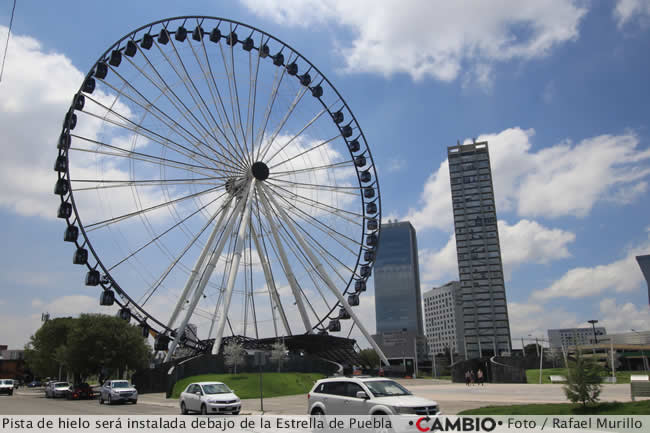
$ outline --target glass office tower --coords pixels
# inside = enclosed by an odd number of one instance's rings
[[[488,146],[487,142],[448,147],[448,155],[459,273],[462,292],[464,331],[463,351],[468,359],[501,354],[512,351],[498,231]]]
[[[408,222],[390,222],[381,225],[380,245],[374,268],[375,304],[377,333],[400,331],[411,331],[420,336],[424,335],[423,328],[421,305],[421,297],[416,232],[412,225]]]

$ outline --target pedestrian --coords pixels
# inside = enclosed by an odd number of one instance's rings
[[[475,381],[475,378],[474,371],[470,371],[470,384],[473,385],[474,385]]]
[[[470,372],[468,369],[465,373],[465,378],[466,386],[469,386],[470,384]]]
[[[477,371],[477,376],[478,382],[482,387],[484,383],[484,375],[481,369],[479,367],[478,373]]]

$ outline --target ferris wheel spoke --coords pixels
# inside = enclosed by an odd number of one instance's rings
[[[219,121],[215,126],[223,136],[231,150],[239,155],[240,161],[244,161],[246,158],[238,141],[237,136],[232,126],[225,107],[214,76],[203,36],[201,39],[201,45],[205,59],[206,65],[204,66],[196,52],[193,44],[189,38],[187,39],[196,60],[204,76],[209,77],[206,81]],[[228,137],[227,132],[218,125],[226,123],[231,132],[234,140],[237,145],[237,149]],[[223,110],[223,118],[219,108]],[[201,26],[197,19],[197,26]],[[207,66],[207,71],[203,68]]]
[[[256,58],[255,74],[253,76],[251,61],[252,55],[250,51],[248,56],[249,62],[249,97],[247,109],[246,130],[244,140],[245,144],[250,144],[250,150],[249,154],[252,162],[253,162],[253,157],[255,153],[254,148],[254,129],[257,94],[257,86],[259,74],[261,56],[264,45],[265,47],[264,36],[262,33],[260,37],[258,52]],[[269,39],[267,38],[267,43]]]
[[[101,106],[127,122],[126,124],[120,123],[113,119],[98,115],[83,109],[84,113],[103,121],[128,130],[136,134],[147,138],[161,145],[196,161],[199,162],[196,157],[205,158],[218,166],[225,165],[233,171],[238,167],[224,164],[223,161],[219,161],[204,154],[188,148],[181,144],[164,137],[157,133],[136,123],[117,112],[113,112],[110,108],[89,97],[86,98]],[[181,152],[181,149],[188,153]],[[86,140],[93,141],[91,138]]]
[[[132,63],[137,70],[152,84],[161,92],[165,95],[167,99],[181,115],[194,129],[198,134],[204,137],[210,137],[214,139],[217,144],[221,143],[205,127],[196,117],[182,100],[167,83],[160,73],[143,50],[138,48],[151,69],[158,77],[161,83],[158,83],[151,77],[144,70],[134,63]],[[197,141],[213,152],[219,154],[213,147],[202,141],[198,140]],[[158,48],[165,58],[171,63],[161,47],[156,43]],[[232,161],[240,161],[231,154],[228,149],[224,148],[231,156]],[[188,115],[194,119],[194,122],[188,118]],[[179,103],[182,108],[179,107]]]
[[[289,108],[271,136],[262,153],[260,159],[263,160],[265,159],[267,154],[275,140],[276,137],[278,136],[293,113],[298,104],[302,99],[308,89],[308,86],[302,86],[298,91],[294,99]]]
[[[349,169],[354,162],[353,160],[348,160],[346,161],[307,168],[276,172],[274,171],[269,179],[274,179],[278,177],[293,176],[297,174],[301,174],[319,171],[326,170],[331,170],[338,169],[342,168]]]
[[[215,182],[206,182],[209,180],[225,180],[225,177],[214,177],[212,178],[186,179],[147,180],[87,180],[75,179],[70,181],[71,183],[96,183],[101,184],[96,186],[79,188],[70,187],[74,192],[114,188],[120,188],[138,186],[154,186],[169,185],[167,186],[199,184],[200,185],[215,185]]]
[[[177,227],[205,209],[222,198],[226,193],[224,193],[210,201],[201,207],[192,212],[179,221],[176,222],[155,237],[136,249],[124,258],[107,268],[109,272],[113,270],[152,244],[157,241]],[[200,231],[197,237],[200,236],[214,219],[213,216]]]
[[[90,224],[84,226],[87,232],[99,229],[109,225],[121,222],[132,217],[169,206],[191,198],[217,191],[220,188],[225,186],[225,184],[216,187],[210,188],[175,199],[133,212],[128,213],[112,218]]]
[[[286,199],[292,199],[301,204],[321,210],[345,220],[350,223],[357,225],[361,225],[359,222],[359,218],[364,218],[364,215],[354,212],[322,203],[311,198],[288,190],[278,185],[267,184],[273,192]]]
[[[268,168],[271,169],[280,166],[306,154],[312,151],[322,147],[342,136],[338,134],[330,138],[315,145],[310,148],[299,153],[278,163]],[[303,128],[298,134],[293,137],[282,147],[270,158],[268,159],[267,163],[270,163],[278,154],[282,150],[287,146],[305,130]],[[327,110],[323,110],[324,113]]]
[[[233,135],[245,158],[246,158],[246,152],[244,148],[246,144],[242,145],[240,141],[237,137],[241,130],[243,139],[244,135],[241,119],[241,113],[236,85],[237,84],[232,82],[235,81],[234,58],[231,64],[231,70],[229,70],[224,49],[223,44],[219,44],[219,50],[221,54],[222,62],[228,83],[228,91],[230,99],[230,106],[232,113],[232,119],[235,124],[233,128],[231,125]],[[235,43],[231,43],[231,55],[234,48]],[[230,25],[230,34],[233,33],[232,25]],[[235,96],[233,96],[233,85],[234,87]],[[235,131],[236,128],[240,131]]]
[[[268,202],[263,192],[263,184],[258,189],[258,196],[267,219],[273,239],[275,243],[275,249],[278,254],[281,263],[297,306],[306,332],[310,333],[312,329],[310,321],[305,308],[302,295],[297,281],[289,262],[283,245],[280,239],[275,221]]]
[[[274,305],[277,309],[284,327],[288,335],[291,335],[291,330],[283,307],[278,294],[267,251],[264,238],[262,235],[260,215],[259,208],[259,202],[256,202],[257,206],[257,216],[260,227],[260,231],[259,234],[252,223],[251,226],[251,235],[254,241],[256,250],[258,254],[265,278],[268,292],[271,300],[271,310],[273,317],[275,332],[277,337],[277,326],[275,322]],[[259,241],[261,237],[262,242]]]
[[[314,236],[303,228],[298,226],[301,231],[307,236],[307,241],[311,241],[319,250],[323,254],[328,255],[351,273],[354,271],[346,265],[334,254],[327,248],[314,238]],[[286,210],[282,207],[271,197],[271,203],[273,203],[273,207],[277,210],[278,219],[279,218],[289,226],[293,228],[296,224],[294,219],[289,216],[286,212]],[[267,185],[264,185],[265,198],[271,195],[266,193]],[[304,241],[306,239],[300,238]]]
[[[270,96],[267,105],[265,112],[264,119],[256,135],[255,140],[258,144],[258,149],[255,158],[256,162],[260,160],[260,152],[262,148],[264,137],[273,107],[277,98],[278,92],[287,69],[278,67],[275,74]],[[282,50],[281,51],[277,54],[281,54]],[[291,58],[290,54],[289,58]]]
[[[195,95],[187,84],[187,81],[190,81],[191,85],[196,89],[194,82],[187,72],[180,56],[177,50],[172,38],[170,38],[171,45],[176,56],[185,72],[185,77],[182,76],[169,57],[156,40],[155,44],[159,51],[167,62],[176,75],[183,84],[187,92],[192,99],[195,105],[199,110],[206,124],[210,123],[203,110],[205,109],[209,110],[203,99],[199,93],[199,99],[201,103],[197,102]],[[220,143],[216,136],[212,134],[209,128],[196,117],[177,94],[170,88],[157,70],[156,73],[169,91],[199,126],[193,125],[197,130],[202,129],[204,134],[208,137],[212,138],[216,143]],[[243,161],[238,158],[238,163],[243,166]],[[207,146],[211,149],[216,152],[211,146]],[[155,69],[152,63],[148,63]],[[218,126],[215,120],[214,126]]]
[[[334,283],[324,269],[322,264],[294,226],[291,218],[287,216],[285,211],[276,204],[276,208],[285,216],[289,228],[299,242],[303,251],[307,254],[315,265],[319,275],[348,313],[357,325],[364,336],[387,365],[389,364],[383,353],[377,344],[362,324],[353,310],[341,293],[337,289]],[[272,195],[267,195],[263,190],[261,195],[265,200],[268,196],[268,200],[273,203],[275,201]]]
[[[224,261],[224,265],[220,284],[218,288],[218,299],[213,312],[207,339],[211,339],[214,328],[223,300],[227,279],[226,279],[232,270],[232,266],[236,243],[233,238],[229,243],[228,251]],[[228,325],[230,328],[233,335],[234,335],[229,319],[227,321]],[[231,239],[235,234],[235,229],[230,233]]]
[[[101,151],[97,149],[90,149],[75,147],[70,147],[70,150],[82,152],[93,153],[100,155],[117,157],[140,161],[161,166],[180,169],[206,176],[213,176],[215,172],[232,174],[216,167],[208,167],[166,158],[125,149],[95,140],[75,135],[70,136],[95,144],[99,147],[105,147],[113,152],[105,151]]]
[[[189,144],[196,148],[204,157],[208,157],[200,146],[203,146],[210,150],[218,156],[219,154],[202,140],[197,137],[189,130],[175,120],[172,116],[161,109],[138,90],[115,69],[111,68],[115,75],[122,80],[125,86],[128,86],[143,101],[138,101],[134,96],[122,91],[104,79],[100,81],[115,92],[137,105],[146,112],[154,117],[177,135],[182,138]],[[160,96],[165,95],[168,100],[170,99],[165,88],[162,88],[156,83],[136,64],[131,60],[128,61],[155,85],[160,92]],[[185,114],[176,104],[173,100],[170,100],[172,104],[181,115]],[[191,122],[184,116],[189,124]]]
[[[283,201],[287,201],[287,205],[282,207],[289,211],[294,215],[329,237],[331,238],[353,255],[356,255],[358,251],[358,247],[363,246],[363,244],[343,234],[332,228],[331,224],[327,224],[300,209],[289,202],[283,197]],[[343,241],[350,243],[353,247],[357,247],[356,251],[351,247],[345,244]]]
[[[282,179],[272,179],[268,178],[267,181],[269,185],[278,186],[275,182],[278,182],[292,186],[297,189],[303,190],[335,192],[337,194],[341,194],[348,195],[354,197],[358,197],[359,187],[355,186],[321,185],[323,184],[311,184],[307,183],[290,181]],[[357,193],[353,192],[357,190]]]

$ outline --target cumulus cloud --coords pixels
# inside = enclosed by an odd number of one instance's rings
[[[508,302],[508,311],[511,335],[513,339],[513,347],[521,347],[521,337],[528,338],[527,336],[539,337],[546,338],[548,329],[561,328],[568,328],[579,327],[582,323],[575,313],[566,311],[562,308],[550,308],[539,303],[535,302]],[[525,341],[528,345],[531,341]]]
[[[514,211],[521,217],[543,217],[550,218],[567,216],[586,217],[599,201],[614,201],[618,204],[634,202],[645,191],[647,180],[650,176],[650,149],[638,150],[639,140],[635,134],[605,135],[588,138],[574,144],[568,140],[534,152],[532,140],[535,130],[514,127],[495,134],[485,134],[478,137],[478,141],[489,141],[490,155],[497,212]],[[444,160],[436,172],[431,174],[425,183],[419,207],[410,209],[404,218],[411,220],[418,230],[430,228],[450,230],[452,225],[452,213],[448,166],[448,160]]]
[[[567,246],[575,240],[575,234],[559,229],[551,229],[536,222],[524,219],[515,224],[511,225],[504,221],[500,220],[498,226],[504,271],[504,275],[507,281],[511,274],[516,268],[525,263],[544,264],[570,256]],[[442,283],[446,280],[458,278],[458,273],[455,236],[453,233],[446,245],[438,251],[422,250],[420,256],[421,277],[423,282],[432,283]]]
[[[606,327],[608,333],[621,332],[630,332],[630,329],[647,329],[647,326],[650,321],[650,308],[646,305],[637,306],[631,303],[618,304],[614,298],[605,298],[600,302],[599,307],[602,318],[602,326]]]
[[[611,263],[589,267],[580,267],[569,270],[547,288],[533,292],[532,297],[538,300],[547,300],[553,298],[582,298],[608,292],[620,293],[625,292],[633,292],[639,289],[643,281],[643,276],[634,257],[642,254],[646,254],[650,248],[650,239],[640,245],[630,248],[624,257]]]
[[[556,0],[549,2],[523,2],[512,0],[501,2],[499,7],[480,1],[432,2],[411,0],[383,2],[381,8],[369,0],[349,2],[342,0],[309,1],[241,0],[253,13],[283,24],[305,27],[333,22],[350,31],[351,39],[335,41],[345,60],[345,71],[350,72],[371,72],[388,76],[398,73],[406,73],[416,80],[431,78],[443,81],[454,81],[464,68],[471,68],[473,77],[480,85],[490,80],[490,63],[511,60],[528,60],[545,56],[557,46],[578,39],[580,22],[587,10],[571,0]],[[468,21],[470,15],[481,19]]]
[[[614,17],[620,30],[622,28],[627,24],[637,18],[643,22],[647,22],[647,19],[650,18],[650,0],[618,0],[613,12]]]

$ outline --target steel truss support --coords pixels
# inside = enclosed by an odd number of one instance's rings
[[[342,294],[337,289],[330,277],[325,271],[323,266],[319,259],[312,251],[310,246],[306,243],[286,212],[275,200],[271,194],[267,195],[265,187],[262,187],[261,195],[263,204],[267,198],[277,209],[285,221],[287,226],[299,243],[304,251],[315,266],[319,275],[349,314],[356,325],[367,340],[385,364],[389,366],[389,362],[383,352],[368,332]]]
[[[238,269],[243,249],[246,232],[249,227],[251,209],[251,205],[254,194],[256,180],[253,176],[250,181],[250,185],[247,192],[247,196],[241,199],[241,203],[245,203],[235,248],[234,252],[227,285],[222,306],[222,311],[217,326],[217,331],[212,349],[212,354],[218,354],[221,343],[229,309],[232,297],[232,293],[238,272]]]

